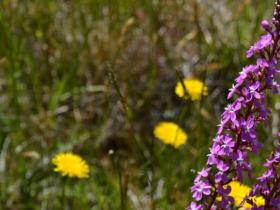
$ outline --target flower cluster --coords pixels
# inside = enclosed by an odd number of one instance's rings
[[[68,152],[69,153],[60,153],[55,156],[52,160],[52,163],[57,167],[53,170],[56,172],[57,172],[61,173],[64,176],[82,178],[87,178],[89,173],[89,167],[87,163],[79,156]]]
[[[267,21],[263,21],[261,25],[267,33],[246,52],[248,58],[254,55],[258,57],[255,64],[249,65],[243,68],[229,92],[228,99],[235,99],[233,103],[229,104],[222,115],[218,131],[208,156],[207,165],[203,170],[199,172],[191,189],[192,194],[196,202],[192,202],[188,209],[192,210],[209,209],[230,209],[234,203],[234,199],[232,195],[232,187],[228,184],[234,180],[242,182],[245,174],[252,178],[252,168],[247,155],[252,152],[256,154],[262,146],[257,138],[256,129],[257,125],[267,120],[270,113],[269,108],[265,105],[266,91],[271,89],[274,93],[279,91],[279,85],[274,79],[275,75],[280,71],[277,68],[277,60],[279,56],[280,50],[278,46],[278,41],[280,37],[280,1],[277,0],[273,21],[274,27]],[[247,203],[250,204],[250,209],[276,209],[279,204],[279,178],[274,170],[270,166],[268,171],[259,180],[261,183],[272,184],[268,189],[259,184],[253,189],[252,196],[259,195],[263,196],[264,200],[264,205],[258,206],[255,199],[249,199]],[[280,153],[276,152],[273,157],[268,160],[266,166],[275,164]],[[276,199],[271,199],[271,190],[275,195]],[[246,205],[244,200],[239,206]]]
[[[251,196],[261,195],[265,198],[266,202],[264,206],[261,208],[257,208],[255,205],[254,209],[259,210],[265,209],[265,208],[269,209],[273,209],[275,207],[280,208],[280,175],[279,171],[280,161],[280,141],[275,151],[267,160],[263,166],[267,169],[266,170],[258,179],[257,177],[258,182],[254,187],[251,192]]]
[[[177,84],[175,90],[175,92],[177,95],[178,96],[182,98],[182,97],[186,99],[189,98],[193,101],[196,101],[201,100],[202,96],[206,96],[208,94],[208,90],[207,86],[205,86],[203,82],[197,79],[185,79],[181,82],[180,80]]]
[[[176,148],[177,148],[186,143],[188,136],[184,131],[182,128],[181,128],[176,124],[172,122],[166,122],[164,121],[157,124],[154,129],[154,136],[163,142],[163,143],[171,145]]]

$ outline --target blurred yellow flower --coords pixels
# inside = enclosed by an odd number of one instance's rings
[[[237,181],[233,181],[228,184],[231,188],[231,192],[230,192],[229,196],[233,197],[235,202],[235,206],[239,207],[245,197],[248,196],[251,190],[251,188],[245,185],[244,185]],[[263,197],[257,197],[255,196],[251,198],[256,204],[257,206],[261,206],[265,204],[265,199],[264,201]],[[252,207],[253,206],[248,203],[244,203],[244,205],[238,210],[242,210],[251,209]]]
[[[89,175],[89,168],[88,164],[79,156],[69,152],[65,153],[60,153],[55,156],[52,160],[52,163],[57,167],[53,170],[56,172],[58,172],[62,174],[62,176],[76,177],[79,178],[87,178]]]
[[[155,127],[153,132],[155,137],[162,141],[163,143],[171,145],[177,148],[186,143],[188,136],[178,125],[172,122],[159,122]]]
[[[183,97],[186,99],[190,97],[192,101],[201,100],[202,96],[204,96],[208,95],[208,90],[207,86],[205,86],[203,82],[197,79],[184,79],[182,85],[182,82],[181,81],[177,82],[176,89],[175,87],[175,92],[179,97]]]

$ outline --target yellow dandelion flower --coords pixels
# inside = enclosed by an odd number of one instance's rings
[[[231,191],[229,195],[230,196],[234,198],[234,202],[237,207],[241,204],[246,196],[248,196],[251,190],[251,188],[245,185],[244,185],[237,181],[233,181],[228,184],[231,188]],[[251,198],[255,203],[257,206],[261,206],[265,204],[265,199],[264,201],[263,197],[257,197],[255,196]],[[243,205],[239,210],[244,210],[249,209],[253,208],[251,207],[253,206],[246,202]]]
[[[58,172],[62,174],[62,176],[76,177],[79,178],[87,178],[89,175],[89,168],[88,164],[79,156],[69,152],[65,153],[60,153],[55,156],[52,160],[52,163],[57,167],[53,170],[56,172]]]
[[[182,82],[181,81],[177,82],[176,88],[175,89],[175,93],[180,97],[182,97],[186,99],[190,98],[192,101],[201,100],[202,96],[204,96],[208,95],[208,90],[207,86],[205,86],[203,82],[197,79],[184,79],[182,85]]]
[[[176,124],[172,122],[159,122],[155,127],[153,132],[155,137],[162,141],[163,143],[171,145],[177,148],[186,143],[188,136],[183,129],[182,129]]]

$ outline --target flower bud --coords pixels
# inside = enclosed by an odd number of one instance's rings
[[[269,32],[271,31],[271,27],[268,21],[267,20],[263,20],[261,23],[262,28]]]

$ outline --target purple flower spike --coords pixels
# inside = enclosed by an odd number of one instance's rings
[[[280,48],[279,44],[280,36],[280,0],[276,0],[275,7],[275,11],[272,20],[273,25],[270,25],[268,21],[262,21],[261,26],[266,30],[267,34],[263,35],[247,52],[247,57],[258,56],[255,64],[249,65],[242,69],[231,88],[227,97],[229,100],[235,96],[235,101],[227,106],[221,117],[221,122],[218,129],[217,134],[210,149],[210,154],[208,154],[207,167],[198,172],[197,176],[191,189],[192,195],[196,202],[191,203],[188,209],[204,209],[211,210],[220,209],[227,210],[231,209],[234,204],[234,200],[230,195],[231,189],[227,184],[235,179],[241,182],[246,174],[248,178],[253,179],[252,167],[248,159],[250,153],[256,154],[260,149],[262,145],[258,140],[257,135],[256,128],[258,124],[266,122],[271,112],[266,105],[266,91],[279,92],[280,86],[275,80],[276,74],[280,73],[277,62],[280,57]],[[264,173],[256,179],[256,183],[252,189],[251,193],[242,203],[250,204],[252,210],[272,210],[280,209],[280,141],[279,144],[273,153],[266,161],[264,165],[265,169]],[[252,199],[254,196],[263,198],[264,204],[259,204],[256,199]],[[251,199],[245,202],[250,196]]]

